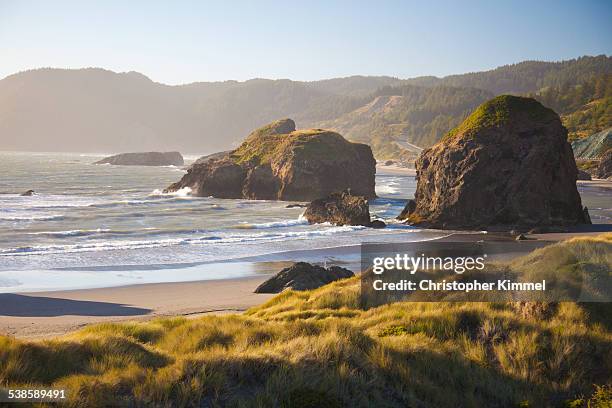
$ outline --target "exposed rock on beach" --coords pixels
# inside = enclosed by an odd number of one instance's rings
[[[301,291],[314,289],[337,280],[353,277],[354,273],[347,269],[336,266],[326,268],[314,265],[304,262],[298,262],[291,266],[284,269],[263,283],[255,289],[255,293],[279,293],[284,290],[289,289]]]

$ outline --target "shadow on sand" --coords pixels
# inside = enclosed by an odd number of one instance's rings
[[[0,316],[25,317],[52,317],[69,315],[90,316],[132,316],[148,314],[151,310],[149,309],[133,307],[121,304],[102,302],[86,301],[24,295],[16,294],[0,294]]]

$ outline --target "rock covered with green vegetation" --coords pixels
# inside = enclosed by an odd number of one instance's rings
[[[556,113],[530,98],[502,95],[482,104],[460,125],[447,134],[440,142],[422,153],[416,163],[417,177],[417,189],[415,195],[416,207],[407,218],[412,223],[447,229],[480,229],[537,226],[560,226],[589,223],[584,213],[576,186],[577,170],[570,144],[567,140],[567,132]]]
[[[238,148],[226,154],[214,156],[207,160],[199,161],[189,168],[187,174],[179,181],[168,187],[167,191],[175,191],[188,186],[196,196],[212,196],[220,198],[238,198],[306,201],[349,189],[355,194],[369,198],[375,197],[375,161],[370,147],[364,144],[349,142],[338,133],[321,129],[296,130],[292,119],[282,119],[274,122],[252,132]]]
[[[173,151],[175,152],[152,152],[124,153],[107,157],[94,163],[95,164],[128,165],[153,166],[181,166],[184,164],[184,160],[182,156],[179,152]]]

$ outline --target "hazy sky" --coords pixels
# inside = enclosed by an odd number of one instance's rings
[[[171,84],[232,79],[244,80],[255,77],[309,80],[354,75],[389,75],[405,78],[423,75],[442,75],[482,70],[527,59],[556,60],[573,58],[581,55],[612,54],[612,1],[440,1],[287,1],[122,1],[14,1],[0,0],[0,78],[22,70],[40,67],[101,67],[117,71],[140,71],[156,81]]]

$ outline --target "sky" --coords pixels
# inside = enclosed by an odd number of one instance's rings
[[[612,1],[534,1],[358,1],[164,1],[52,1],[0,0],[0,78],[24,70],[43,67],[73,68],[100,67],[119,72],[138,71],[158,82],[176,84],[200,81],[243,80],[254,78],[313,80],[354,75],[386,75],[403,78],[427,75],[439,76],[485,70],[525,60],[557,61],[585,55],[612,54]]]

